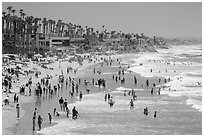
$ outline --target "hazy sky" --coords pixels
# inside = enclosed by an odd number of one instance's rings
[[[200,2],[192,3],[188,2],[182,3],[174,2],[176,3],[162,3],[156,2],[152,3],[148,2],[142,3],[135,2],[121,3],[109,3],[111,2],[103,3],[92,3],[88,2],[82,3],[58,2],[52,3],[54,2],[35,2],[37,3],[31,2],[17,2],[13,3],[3,2],[2,5],[2,10],[5,11],[8,6],[11,6],[18,11],[22,8],[27,15],[31,15],[35,17],[45,17],[49,19],[59,20],[60,19],[65,22],[70,22],[75,24],[82,25],[82,27],[87,26],[85,25],[92,27],[96,30],[102,31],[102,25],[105,25],[105,29],[109,31],[113,30],[134,33],[144,33],[151,36],[155,35],[164,36],[170,36],[172,37],[177,36],[200,37],[202,36],[202,3]]]

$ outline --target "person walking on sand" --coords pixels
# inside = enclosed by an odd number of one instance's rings
[[[39,114],[38,118],[38,122],[39,130],[41,130],[42,121],[44,120],[42,118]]]
[[[76,110],[75,105],[72,110],[72,119],[76,120],[78,115],[78,111]]]
[[[49,112],[48,114],[49,124],[51,124],[52,118],[51,114]]]
[[[17,118],[21,117],[20,116],[20,107],[18,103],[16,106]]]
[[[67,105],[68,103],[66,98],[63,104],[63,110],[66,111]]]

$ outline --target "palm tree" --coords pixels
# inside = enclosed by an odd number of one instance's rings
[[[8,35],[8,39],[10,37],[11,29],[12,18],[11,18],[10,14],[8,14],[5,16],[6,24],[6,34]]]
[[[50,19],[47,21],[49,29],[48,27],[49,36],[50,34],[51,36],[52,28],[52,20]]]
[[[56,25],[57,36],[60,36],[60,33],[62,20],[58,20],[57,24]]]
[[[13,38],[14,45],[16,45],[16,41],[17,29],[17,21],[18,17],[16,16],[12,16],[13,30],[13,34],[12,32],[13,36],[12,34]]]
[[[104,33],[104,28],[105,26],[103,24],[102,29],[103,27],[103,31]]]
[[[13,17],[16,11],[15,9],[11,9],[13,10],[11,12],[13,13]]]
[[[52,23],[53,25],[52,30],[52,34],[56,34],[55,33],[56,21],[53,20]]]
[[[25,19],[25,15],[27,14],[23,13],[20,15],[22,15],[22,19]]]
[[[46,30],[47,20],[44,16],[42,23],[43,23],[43,36],[47,35],[46,34]]]
[[[23,9],[20,9],[20,14],[23,13]]]
[[[25,18],[26,26],[27,26],[26,33],[27,34],[26,38],[26,42],[29,48],[29,52],[30,50],[30,34],[32,34],[32,29],[33,29],[32,25],[33,21],[33,16],[28,16]]]
[[[25,35],[26,23],[24,19],[25,19],[25,15],[26,15],[23,11],[23,9],[20,9],[20,13],[19,11],[21,17],[19,21],[19,26],[20,32],[19,30],[20,36],[19,40],[20,39],[21,46],[22,44],[23,48],[25,44]]]
[[[33,47],[33,51],[35,51],[36,47],[35,49],[35,45],[38,46],[37,37],[37,32],[39,25],[38,27],[38,23],[41,19],[42,18],[37,18],[37,17],[33,19],[34,26],[33,27],[34,41],[35,43]]]
[[[7,9],[8,10],[8,14],[10,14],[12,10],[12,6],[8,6]]]
[[[5,32],[4,28],[6,17],[6,12],[3,11],[2,14],[3,15],[2,18],[2,32],[4,35],[4,30]]]
[[[156,36],[153,36],[153,40],[155,46],[156,44]]]
[[[96,31],[97,37],[98,38],[99,31],[98,30]]]
[[[61,24],[62,28],[61,26],[61,36],[64,36],[64,31],[65,23],[63,21]]]

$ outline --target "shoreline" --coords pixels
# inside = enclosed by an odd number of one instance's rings
[[[172,79],[171,80],[171,81],[165,84],[157,86],[162,88],[165,87],[165,89],[161,90],[161,94],[170,96],[174,97],[186,95],[188,96],[189,95],[197,93],[200,95],[202,94],[202,85],[200,85],[196,84],[200,82],[202,84],[202,71],[199,70],[193,71],[189,68],[192,67],[196,67],[201,65],[196,62],[191,63],[189,62],[184,60],[183,62],[181,61],[176,62],[171,59],[167,58],[165,54],[161,54],[162,52],[163,53],[161,49],[160,54],[155,55],[152,59],[152,55],[147,54],[141,58],[135,60],[136,64],[136,67],[133,67],[128,70],[130,70],[135,72],[139,72],[141,75],[146,77],[161,76]],[[190,105],[192,108],[196,109],[201,112],[202,112],[202,105],[201,105],[192,99],[190,98],[186,100],[186,105]],[[171,52],[167,52],[170,54],[174,53],[174,47],[177,47],[175,46],[170,46],[172,47]],[[145,65],[140,66],[138,65],[140,61],[142,61],[146,63]],[[179,56],[180,52],[181,51],[177,51],[175,56]],[[195,89],[190,89],[187,87],[191,87]],[[193,90],[194,92],[193,93],[188,90]],[[193,52],[193,50],[189,49],[189,51]],[[151,68],[153,72],[149,72]],[[187,66],[188,67],[190,67],[186,70],[185,70]],[[168,72],[164,72],[167,71],[166,67],[167,69],[168,67]],[[195,46],[199,46],[201,45],[197,45]],[[199,54],[201,53],[197,53],[195,54]]]
[[[45,129],[46,127],[46,129],[49,128],[47,129],[51,128],[51,129],[57,126],[57,123],[55,123],[55,125],[48,126],[50,125],[44,126],[42,130],[44,131]],[[119,56],[117,55],[115,56],[120,58],[120,57],[123,58],[125,58],[123,57],[127,55],[125,54],[126,55],[122,55],[122,57],[121,56],[120,54]],[[168,95],[162,94],[161,94],[161,96],[165,96],[167,99]],[[83,69],[89,68],[91,66],[88,66],[84,68],[82,66],[82,70]],[[79,101],[73,103],[75,104],[79,103],[79,104],[82,102],[77,102]],[[139,73],[137,74],[143,76],[143,74]],[[74,132],[72,133],[71,131],[71,134],[76,134]],[[188,108],[187,104],[185,108]],[[136,56],[139,56],[137,53]],[[144,56],[144,54],[140,55],[143,56]],[[148,78],[152,78],[150,77],[145,77]],[[83,96],[86,98],[86,95]],[[76,132],[77,135],[79,132]],[[58,121],[63,122],[61,120]],[[167,86],[169,83],[168,81]],[[91,95],[90,93],[88,96]],[[156,86],[159,87],[159,86],[160,85]],[[83,73],[78,73],[81,74]],[[173,78],[172,76],[171,79]],[[98,93],[93,93],[96,94]],[[140,61],[139,63],[141,63]],[[148,74],[147,72],[146,74]],[[107,75],[109,75],[108,73]],[[102,92],[101,94],[103,94]],[[170,98],[172,98],[171,96]],[[74,124],[73,126],[75,126]],[[80,120],[79,121],[80,123]]]
[[[193,116],[198,115],[198,120],[202,113],[202,109],[200,110],[195,106],[192,105],[187,97],[183,98],[182,96],[178,95],[178,97],[174,96],[169,96],[169,94],[161,94],[161,97],[165,99],[162,100],[163,104],[159,106],[162,108],[168,106],[167,110],[169,111],[169,109],[172,111],[178,111],[178,110],[182,112],[188,111],[190,114],[186,114],[187,117],[191,117],[191,116],[191,112]],[[91,103],[92,102],[97,99],[98,102],[99,98],[97,98],[97,96],[101,96],[105,93],[94,93],[96,94],[92,96],[90,95],[85,95],[85,100],[87,97],[87,99],[84,103],[80,102],[76,102],[73,104],[71,105],[74,105],[80,108],[81,107],[85,110],[87,111],[87,107],[90,107],[90,105],[92,109],[88,109],[90,113],[91,112],[94,111],[94,114],[88,114],[91,116],[95,116],[100,117],[107,118],[103,113],[110,113],[115,110],[113,109],[115,108],[110,109],[104,108],[104,111],[103,108],[103,103],[101,104],[100,102],[100,113],[102,113],[104,115],[96,114],[95,115],[95,110],[98,105],[96,105],[96,106]],[[86,123],[89,123],[86,119],[80,118],[79,123],[78,121],[74,124],[69,122],[67,123],[65,122],[64,124],[69,124],[73,126],[74,127],[77,125],[78,128],[81,128],[78,130],[74,130],[74,128],[70,128],[69,130],[61,130],[66,133],[63,134],[69,134],[73,135],[77,134],[78,135],[82,135],[87,134],[87,131],[83,130],[84,126],[87,128],[89,124]],[[51,133],[52,129],[59,128],[60,129],[64,127],[62,119],[61,121],[60,119],[58,122],[58,125],[56,125],[52,128],[52,127],[42,130],[41,133],[50,134],[59,134],[59,132]],[[190,134],[188,133],[195,134],[200,134],[200,132],[195,129],[196,130],[191,129],[189,129],[189,132],[177,132],[175,130],[175,133],[169,132],[164,133],[167,134],[177,134],[175,135],[182,134]],[[179,82],[173,77],[176,77],[182,73],[177,73],[179,74],[175,74],[169,78],[173,79],[172,80],[163,85],[169,85],[173,88],[172,84],[171,83],[176,81],[177,84]],[[99,132],[93,132],[89,130],[88,134],[96,134]],[[119,93],[119,91],[112,91],[111,94]],[[202,127],[202,123],[200,127],[199,124],[200,126],[200,122],[197,126],[194,126],[197,128]],[[181,115],[175,114],[181,119],[183,119]],[[171,107],[171,109],[169,108],[171,105],[169,103],[173,104],[175,103],[176,104]],[[162,114],[167,112],[163,111],[165,112],[159,112]],[[140,74],[141,76],[145,76],[140,73],[137,74]],[[150,78],[155,76],[150,76],[152,77],[147,77],[145,78]],[[161,87],[161,85],[157,85],[157,87]],[[163,93],[167,91],[165,90],[161,91],[163,92]],[[103,131],[102,134],[105,134],[105,131]],[[116,100],[116,102],[120,101],[122,100]],[[107,73],[107,75],[110,74],[112,73]],[[177,103],[179,102],[184,102],[182,103]],[[175,108],[173,107],[176,105],[177,105]],[[86,113],[82,113],[85,115],[86,115]],[[183,79],[184,81],[184,77],[183,75]],[[152,133],[150,134],[154,134],[156,133]],[[129,109],[125,110],[128,111]],[[119,111],[118,109],[116,112]],[[167,114],[164,115],[168,115],[168,112]],[[197,74],[198,73],[194,74],[197,75]],[[128,102],[129,101],[125,102],[128,103]],[[195,119],[195,118],[196,117],[192,118]],[[191,132],[190,132],[191,130],[193,131]],[[110,134],[109,131],[108,134]],[[170,77],[165,77],[168,78]],[[186,102],[185,104],[183,103]],[[173,116],[174,118],[174,113]],[[196,123],[191,123],[194,124]]]

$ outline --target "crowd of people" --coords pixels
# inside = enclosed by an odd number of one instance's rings
[[[106,65],[111,67],[114,62],[118,65],[118,69],[117,74],[112,75],[112,80],[117,83],[120,82],[123,86],[127,82],[125,77],[126,73],[125,68],[121,68],[121,61],[118,59],[115,60],[111,58],[98,58],[89,56],[91,57],[84,57],[84,59],[87,59],[89,63],[99,63],[100,67],[97,68],[93,67],[93,73],[95,76],[98,75],[98,79],[93,77],[91,81],[84,79],[84,83],[82,83],[80,76],[76,79],[68,74],[77,74],[78,69],[74,69],[68,66],[66,70],[66,76],[61,69],[61,75],[54,74],[56,75],[46,75],[46,77],[40,77],[42,72],[36,71],[26,71],[23,75],[28,76],[28,81],[20,86],[20,92],[19,90],[20,95],[30,96],[33,95],[39,97],[46,95],[55,95],[63,90],[63,89],[69,93],[71,98],[78,95],[78,100],[82,102],[83,94],[88,94],[91,92],[89,87],[92,86],[106,89],[107,86],[106,81],[101,75],[102,72],[100,68]],[[59,117],[62,113],[66,115],[66,117],[75,120],[79,117],[79,113],[74,105],[71,112],[68,105],[68,99],[61,97],[59,100],[59,108],[53,108],[53,113],[48,112],[48,118],[50,125],[53,121],[53,117]],[[4,68],[3,72],[5,75],[4,79],[3,84],[6,90],[5,92],[9,92],[12,86],[12,75],[15,75],[16,79],[19,80],[19,71],[16,69]],[[37,108],[35,108],[33,114],[32,122],[33,124],[33,131],[37,130],[36,129],[36,124],[38,124],[39,131],[40,129],[41,131],[43,120],[42,116],[39,113]],[[138,97],[135,90],[132,89],[131,91],[124,90],[124,97],[127,94],[132,97],[129,104],[130,109],[135,109],[134,104]],[[116,102],[113,99],[113,95],[111,95],[110,90],[105,95],[104,99],[110,107],[113,107]],[[14,103],[18,103],[16,105],[17,118],[20,118],[20,112],[19,97],[15,92],[14,99]],[[138,85],[139,79],[135,76],[133,76],[133,84]],[[35,78],[41,78],[35,85],[33,82],[33,73]],[[82,84],[86,87],[84,91],[79,91],[79,86]],[[150,83],[148,79],[144,82],[146,83],[146,87],[150,87]],[[5,100],[5,104],[9,104],[9,95]],[[151,94],[153,94],[155,85],[153,82],[153,87],[151,90]],[[143,114],[148,115],[148,111],[146,108]],[[156,111],[155,111],[154,117],[158,116]],[[52,82],[55,81],[57,76],[58,82]],[[160,89],[159,87],[158,94],[160,94]],[[161,78],[159,78],[159,83],[161,82]],[[168,81],[165,79],[165,83]],[[170,78],[167,80],[170,81]],[[61,112],[56,111],[60,110]]]

